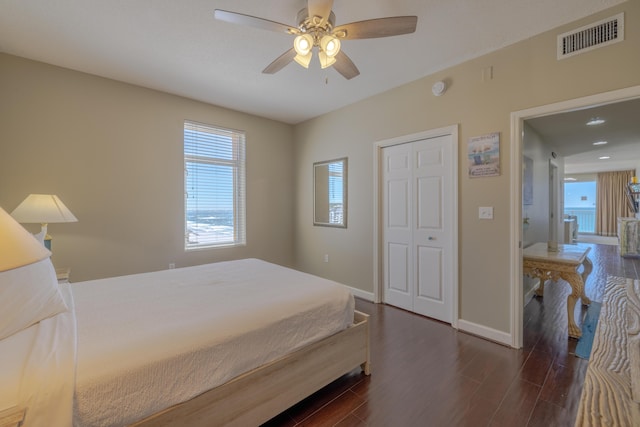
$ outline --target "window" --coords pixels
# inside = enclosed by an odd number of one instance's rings
[[[185,121],[184,126],[185,201],[185,250],[246,244],[245,203],[245,134],[241,132],[217,128],[202,124]]]
[[[575,181],[565,181],[564,186],[564,215],[575,216],[576,218],[580,233],[595,233],[596,207],[596,182],[591,176],[581,177]]]

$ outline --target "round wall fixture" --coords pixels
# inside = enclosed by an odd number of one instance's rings
[[[438,96],[440,96],[445,92],[446,88],[446,84],[442,81],[437,81],[432,87],[432,91],[433,95]]]

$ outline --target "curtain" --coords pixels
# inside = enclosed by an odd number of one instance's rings
[[[635,170],[629,170],[625,171],[605,172],[597,173],[596,228],[596,234],[606,236],[617,236],[617,217],[628,217],[634,215],[629,208],[626,198],[626,188],[632,177],[635,176]]]

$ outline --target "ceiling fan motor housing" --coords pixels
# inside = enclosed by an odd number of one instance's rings
[[[322,17],[317,16],[315,17],[310,17],[309,13],[307,8],[303,8],[298,12],[297,16],[298,28],[303,32],[307,32],[311,30],[316,29],[321,30],[327,33],[331,32],[334,27],[335,23],[335,15],[333,11],[332,11],[327,19],[321,27],[320,23],[322,22]]]

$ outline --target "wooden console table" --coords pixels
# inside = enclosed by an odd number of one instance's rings
[[[8,409],[0,411],[0,427],[17,427],[21,425],[24,420],[25,416],[25,408],[13,407]]]
[[[537,243],[523,249],[523,274],[540,278],[540,287],[536,292],[538,296],[543,296],[545,281],[549,279],[556,281],[559,277],[565,280],[571,285],[572,293],[567,297],[568,331],[569,337],[576,338],[581,337],[581,331],[575,322],[574,311],[577,299],[581,298],[583,306],[591,303],[584,293],[584,286],[588,276],[591,272],[593,267],[591,260],[587,256],[592,247],[582,244],[558,244],[558,251],[549,251],[546,243]],[[584,267],[582,273],[577,273],[580,266]]]

